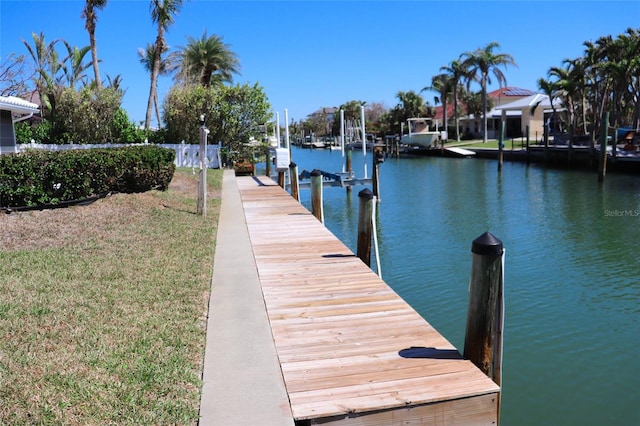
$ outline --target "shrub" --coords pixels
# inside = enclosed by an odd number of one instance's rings
[[[174,170],[175,151],[151,145],[120,148],[59,151],[29,151],[17,154],[0,155],[0,207],[16,207],[58,204],[62,202],[78,200],[111,192],[143,192],[153,189],[166,190],[173,176]]]

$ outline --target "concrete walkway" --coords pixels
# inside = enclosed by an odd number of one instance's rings
[[[229,170],[223,173],[222,201],[216,247],[207,329],[200,416],[200,425],[241,425],[293,426],[294,422],[278,359],[275,348],[246,224],[244,212],[234,172]]]

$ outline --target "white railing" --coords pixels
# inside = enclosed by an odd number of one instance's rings
[[[176,150],[176,158],[174,162],[177,167],[200,167],[199,150],[199,145],[182,143],[180,144],[159,144],[156,146]],[[21,152],[30,149],[36,149],[56,151],[75,149],[110,148],[132,146],[134,144],[49,144],[30,143],[26,144],[17,144],[17,152]],[[209,144],[206,153],[208,168],[220,168],[221,163],[220,154],[220,144]],[[145,144],[136,144],[140,146]]]

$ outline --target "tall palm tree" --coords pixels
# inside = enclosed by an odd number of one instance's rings
[[[146,49],[138,48],[138,57],[140,62],[149,73],[151,73],[154,65],[156,57],[155,50],[155,45],[151,44],[147,44]],[[165,75],[169,73],[169,58],[165,59],[160,59],[160,68],[159,75]],[[159,111],[157,91],[153,100],[153,104],[155,109],[157,122],[160,123],[160,116]]]
[[[187,36],[187,47],[181,47],[177,57],[177,64],[173,65],[179,70],[175,78],[188,84],[197,82],[207,87],[213,84],[218,84],[228,82],[232,82],[233,74],[239,74],[240,65],[235,53],[230,50],[229,46],[223,42],[223,37],[216,35],[208,36],[206,29],[201,38],[197,39]]]
[[[157,98],[157,82],[161,67],[161,55],[166,49],[166,44],[164,34],[173,22],[184,0],[151,0],[150,7],[153,24],[157,24],[157,34],[155,42],[155,54],[151,75],[150,89],[145,120],[145,129],[149,129],[151,120],[153,103]]]
[[[463,54],[465,67],[469,71],[468,76],[468,84],[473,78],[480,83],[483,109],[483,142],[487,143],[487,85],[491,83],[490,73],[494,75],[501,88],[503,83],[506,85],[506,78],[500,67],[505,67],[509,64],[518,67],[513,57],[509,54],[494,52],[500,45],[496,42],[491,42],[483,48],[480,48],[473,52],[467,52]]]
[[[88,32],[89,36],[91,53],[92,55],[92,61],[96,84],[98,88],[102,87],[98,63],[99,63],[95,38],[95,32],[97,20],[97,15],[96,11],[103,9],[106,5],[108,0],[86,0],[84,8],[80,17],[85,20],[85,28]]]
[[[437,92],[439,96],[435,98],[436,106],[438,102],[442,103],[443,107],[443,126],[446,132],[448,125],[448,117],[447,108],[449,95],[453,90],[452,86],[453,82],[450,76],[447,74],[442,73],[432,77],[431,86],[428,86],[422,89],[422,91],[428,90]]]
[[[461,83],[467,77],[467,72],[461,59],[459,59],[451,62],[449,66],[444,66],[439,69],[450,77],[453,91],[454,116],[455,118],[455,137],[457,141],[460,141],[459,116],[459,91]]]

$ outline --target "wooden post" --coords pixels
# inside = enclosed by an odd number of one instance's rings
[[[568,144],[568,154],[567,163],[569,167],[571,167],[573,162],[573,140],[575,132],[575,129],[573,124],[572,123],[569,127]]]
[[[346,172],[351,174],[352,170],[352,148],[348,148],[346,151]],[[347,185],[346,188],[347,192],[350,192],[352,189],[351,185]]]
[[[548,127],[545,122],[543,129],[544,150],[544,156],[545,166],[548,162],[549,158],[549,131]]]
[[[379,177],[379,169],[380,165],[384,162],[384,154],[379,150],[374,150],[373,161],[372,182],[373,190],[373,194],[376,198],[377,202],[380,202]]]
[[[270,149],[268,146],[265,150],[265,155],[266,161],[265,159],[266,167],[266,175],[267,177],[271,177],[271,162]]]
[[[360,200],[359,207],[357,242],[357,256],[369,267],[371,263],[371,245],[373,221],[372,219],[373,205],[373,198],[374,196],[371,190],[367,189],[363,189],[358,195]]]
[[[606,174],[607,150],[606,151],[607,145],[608,128],[609,118],[609,112],[605,112],[602,118],[600,132],[600,157],[598,173],[598,181],[600,182],[604,181],[604,178]]]
[[[312,214],[322,223],[324,223],[323,208],[323,188],[322,175],[320,171],[315,169],[310,173],[311,179],[310,183],[311,187],[311,202]]]
[[[297,168],[297,164],[293,162],[292,161],[289,165],[289,170],[291,181],[291,194],[294,199],[296,199],[296,201],[300,202],[299,191],[298,177]]]
[[[502,118],[500,122],[499,137],[499,141],[498,146],[499,150],[498,163],[498,171],[502,171],[503,161],[504,139],[504,114],[506,114],[506,110],[503,110],[503,120]]]
[[[470,360],[497,384],[501,384],[502,327],[503,321],[503,245],[501,241],[490,233],[486,232],[472,242],[473,259],[471,277],[469,288],[469,303],[464,348],[464,357]]]
[[[529,144],[530,138],[530,128],[528,124],[526,127],[526,163],[529,164],[530,162],[530,148]]]
[[[285,172],[283,171],[278,171],[278,185],[283,188],[285,188]]]
[[[206,217],[207,203],[206,204],[207,194],[207,167],[208,167],[206,155],[207,149],[207,136],[209,131],[205,125],[205,116],[201,114],[200,119],[201,124],[199,137],[200,135],[199,155],[200,167],[198,185],[198,193],[197,214]]]

